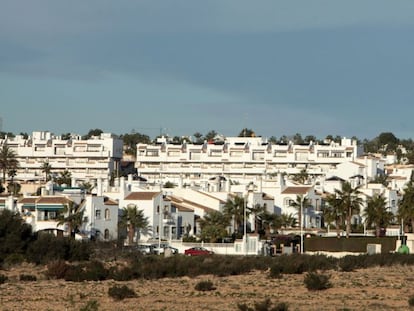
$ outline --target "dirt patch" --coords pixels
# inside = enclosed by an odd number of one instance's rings
[[[0,286],[0,310],[51,310],[55,311],[78,310],[95,300],[99,305],[98,310],[231,310],[238,310],[237,304],[245,303],[251,306],[268,298],[274,303],[283,302],[288,303],[290,310],[409,310],[408,299],[414,292],[414,266],[397,266],[385,268],[373,268],[349,272],[337,272],[333,271],[323,272],[331,275],[332,288],[322,291],[307,291],[303,282],[305,274],[299,275],[285,275],[280,279],[270,279],[267,272],[254,272],[246,275],[221,277],[207,275],[194,278],[169,278],[157,280],[137,280],[125,282],[118,282],[111,280],[99,282],[85,282],[77,283],[60,280],[46,280],[43,268],[27,265],[0,272],[8,276],[9,281]],[[108,296],[108,290],[111,286],[124,284],[136,291],[137,297],[120,301],[116,301]],[[216,290],[203,292],[195,290],[195,284],[205,280],[212,281]],[[19,274],[28,274],[37,276],[36,282],[24,282],[19,280]]]

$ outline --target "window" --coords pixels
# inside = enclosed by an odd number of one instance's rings
[[[101,211],[100,210],[96,210],[95,213],[95,219],[100,219],[101,217]]]
[[[210,151],[210,156],[213,157],[218,157],[222,156],[222,150],[216,149],[214,149]]]
[[[109,239],[109,231],[110,230],[106,229],[104,231],[104,239],[107,240]]]
[[[292,205],[294,202],[295,201],[289,198],[285,198],[284,201],[284,205],[287,206],[292,206]]]
[[[110,218],[110,211],[107,207],[105,210],[105,220],[109,220]]]

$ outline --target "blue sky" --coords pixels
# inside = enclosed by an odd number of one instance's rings
[[[341,0],[273,0],[265,1],[231,0],[146,0],[77,0],[67,1],[45,0],[0,0],[0,116],[2,120],[2,130],[17,133],[47,130],[58,134],[72,132],[83,134],[94,128],[118,134],[129,133],[133,130],[154,137],[161,132],[171,135],[190,135],[214,130],[227,136],[237,135],[245,126],[266,137],[296,134],[313,135],[322,138],[329,134],[370,139],[382,132],[392,132],[399,138],[413,138],[414,87],[414,0]]]

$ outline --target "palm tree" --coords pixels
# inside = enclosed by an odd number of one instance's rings
[[[234,199],[229,198],[226,202],[224,206],[224,211],[223,209],[224,215],[225,215],[233,219],[233,226],[234,232],[238,234],[240,230],[241,224],[245,221],[244,217],[245,209],[244,211],[245,205],[245,200],[243,197],[239,196],[235,196]],[[247,210],[246,213],[246,217],[247,217],[249,213]]]
[[[50,175],[52,167],[49,163],[48,161],[44,161],[42,165],[41,164],[41,169],[45,174],[45,182],[49,181],[51,179]]]
[[[296,217],[292,214],[283,213],[280,215],[281,227],[287,228],[291,228],[297,226],[298,223]]]
[[[90,194],[92,191],[94,187],[95,186],[88,182],[83,182],[80,186],[80,188],[84,190],[87,194]]]
[[[381,228],[386,228],[392,221],[394,217],[391,211],[388,210],[386,206],[386,198],[381,194],[379,195],[375,195],[367,200],[367,205],[364,211],[364,215],[366,218],[366,222],[368,227],[375,226],[376,232],[376,237],[380,236]]]
[[[282,226],[282,221],[280,216],[276,214],[265,211],[262,217],[262,222],[264,227],[265,233],[265,234],[268,238],[273,233],[277,231],[277,229],[281,228]]]
[[[204,241],[211,243],[215,243],[219,240],[229,235],[227,229],[230,219],[222,213],[218,211],[213,211],[206,214],[203,218],[199,220],[199,223],[201,230],[200,238]]]
[[[342,189],[340,190],[336,189],[335,192],[339,202],[342,213],[345,217],[346,221],[346,236],[348,239],[351,229],[351,219],[353,215],[359,214],[362,203],[362,198],[360,197],[361,193],[359,190],[359,186],[353,188],[350,182],[342,182]]]
[[[303,195],[297,195],[296,200],[296,201],[291,202],[290,205],[296,209],[297,209],[298,220],[299,224],[299,228],[302,228],[303,226],[303,219],[302,215],[303,209],[309,206],[310,201]]]
[[[128,235],[128,244],[131,245],[134,243],[134,239],[136,232],[140,233],[142,229],[143,230],[148,230],[149,224],[148,217],[145,217],[143,210],[139,210],[135,204],[129,204],[128,206],[123,208],[123,212],[120,218],[120,222],[119,223],[120,227],[126,228]]]
[[[70,237],[74,238],[75,237],[75,233],[78,232],[84,221],[84,210],[80,210],[78,205],[73,202],[74,201],[69,201],[64,207],[64,209],[62,213],[58,216],[58,225],[62,225],[66,224],[68,228],[68,230]]]
[[[343,217],[341,203],[339,199],[337,198],[336,194],[329,194],[325,199],[326,204],[323,209],[323,215],[325,223],[329,224],[331,223],[335,223],[335,227],[337,231],[337,235],[339,238],[340,234],[340,231],[343,224]]]
[[[414,181],[411,179],[409,183],[407,183],[407,184],[403,191],[403,197],[401,201],[399,202],[398,213],[398,217],[404,222],[405,226],[404,231],[407,231],[405,230],[410,224],[411,228],[411,232],[413,232],[414,230]]]
[[[292,180],[301,184],[305,184],[307,181],[309,177],[308,173],[307,173],[306,169],[302,169],[298,174],[293,175]]]
[[[71,172],[66,169],[58,174],[61,174],[56,178],[56,182],[60,185],[64,184],[70,186],[71,186]]]
[[[260,230],[262,220],[263,222],[263,217],[266,212],[266,206],[264,205],[257,204],[253,207],[249,208],[249,212],[254,215],[255,232],[257,235],[259,228]]]
[[[7,144],[4,144],[2,148],[0,150],[0,168],[2,172],[2,183],[5,183],[6,179],[6,174],[9,170],[16,169],[18,168],[19,164],[18,160],[16,159],[16,155],[14,151],[13,150],[9,148]]]

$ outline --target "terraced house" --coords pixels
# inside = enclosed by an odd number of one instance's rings
[[[165,139],[159,139],[157,144],[138,144],[136,166],[139,174],[150,181],[159,182],[161,178],[172,182],[180,186],[185,185],[195,185],[207,190],[211,186],[215,187],[214,191],[220,191],[222,187],[226,187],[226,181],[232,180],[246,183],[279,173],[298,174],[301,170],[306,169],[307,173],[314,176],[323,175],[331,169],[342,163],[353,161],[362,154],[362,149],[355,140],[343,138],[341,143],[317,144],[311,142],[306,145],[295,145],[291,142],[284,144],[273,144],[261,137],[228,137],[224,139],[198,144],[184,143],[180,145],[170,143]],[[217,177],[224,177],[217,184]]]

